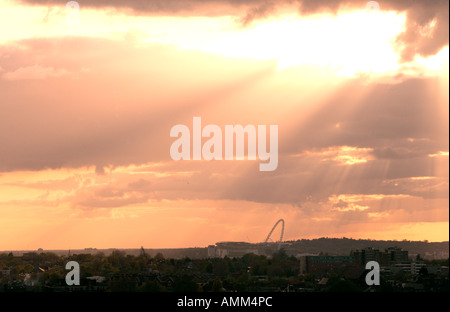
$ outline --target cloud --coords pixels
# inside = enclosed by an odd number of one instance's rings
[[[441,156],[442,157],[447,156],[447,157],[449,156],[449,152],[447,151],[439,151],[439,152],[427,155],[430,157],[437,157]]]
[[[370,148],[362,148],[347,146],[334,146],[323,149],[317,150],[306,150],[301,154],[310,157],[316,157],[324,161],[334,161],[341,164],[346,165],[351,165],[361,163],[365,163],[372,159],[370,153],[374,150]]]
[[[0,116],[0,171],[36,170],[89,167],[94,168],[98,178],[105,178],[123,167],[137,166],[133,174],[143,179],[125,179],[123,183],[111,182],[110,189],[93,188],[77,196],[77,205],[88,207],[117,207],[145,203],[149,200],[172,199],[240,200],[252,202],[303,206],[308,201],[325,202],[334,194],[407,194],[429,198],[448,197],[448,175],[444,166],[439,168],[441,157],[429,157],[448,150],[448,116],[439,113],[445,99],[440,98],[435,78],[409,79],[394,85],[375,83],[368,86],[362,79],[354,79],[332,88],[324,82],[316,90],[328,89],[329,96],[324,99],[316,91],[306,97],[299,90],[308,90],[313,82],[292,79],[302,77],[302,69],[275,73],[273,63],[236,61],[195,51],[181,51],[162,45],[136,46],[127,41],[77,38],[23,40],[15,46],[2,46],[0,52],[8,52],[10,72],[40,58],[44,68],[64,68],[79,75],[79,79],[53,79],[51,85],[44,80],[24,80],[17,84],[0,80],[0,101],[5,109]],[[279,166],[273,174],[258,172],[258,162],[175,162],[170,159],[170,128],[178,123],[192,127],[192,117],[201,114],[203,124],[272,124],[280,122],[279,141]],[[409,181],[413,177],[441,177],[432,181]]]
[[[429,6],[425,6],[425,3],[419,2],[414,6],[407,9],[408,18],[405,32],[400,35],[397,39],[400,44],[403,61],[411,61],[415,55],[427,56],[434,55],[449,43],[449,12],[448,1],[432,1]]]
[[[264,2],[258,5],[247,10],[246,15],[242,18],[241,22],[243,26],[246,26],[252,22],[253,20],[263,18],[267,16],[275,10],[276,5],[274,2],[268,1],[264,1]]]
[[[7,171],[24,169],[39,170],[47,168],[97,166],[97,173],[103,174],[103,167],[145,163],[168,159],[171,141],[169,135],[171,126],[180,123],[192,123],[192,116],[199,113],[200,107],[208,107],[219,99],[224,99],[267,74],[267,62],[258,67],[250,63],[239,62],[194,51],[188,52],[161,45],[152,45],[139,48],[130,45],[128,41],[112,41],[97,39],[65,38],[59,39],[35,39],[22,41],[17,48],[6,46],[0,47],[0,51],[5,50],[11,55],[8,65],[19,69],[11,70],[16,76],[7,76],[8,79],[30,78],[31,72],[39,78],[57,76],[63,72],[47,69],[64,67],[73,72],[77,72],[78,79],[56,79],[49,85],[43,80],[22,80],[20,85],[0,83],[0,103],[9,108],[0,115],[2,127],[0,134],[0,171]],[[46,66],[29,66],[34,70],[20,70],[21,65],[34,59],[41,59]],[[118,62],[119,58],[128,62]],[[88,73],[82,68],[90,68]],[[40,70],[40,75],[34,73]]]
[[[428,223],[428,231],[420,232],[419,239],[429,239],[432,232],[437,231],[435,240],[444,240],[446,232],[439,223],[448,222],[448,198],[430,198],[401,194],[403,188],[396,194],[385,194],[377,191],[375,183],[369,185],[364,178],[356,181],[368,188],[368,194],[342,193],[336,192],[334,177],[324,174],[319,187],[326,190],[327,196],[319,199],[314,191],[310,197],[296,204],[284,203],[286,196],[296,195],[300,198],[306,185],[315,182],[308,179],[306,184],[302,184],[302,172],[292,172],[292,177],[283,173],[275,179],[266,179],[253,189],[243,180],[251,164],[244,162],[229,163],[195,162],[166,162],[146,164],[142,166],[117,167],[103,175],[96,175],[93,169],[65,169],[34,172],[4,173],[0,180],[0,190],[3,195],[0,205],[10,209],[4,209],[0,229],[13,231],[16,238],[15,244],[23,242],[31,243],[28,230],[32,228],[37,244],[52,242],[51,237],[67,236],[73,231],[75,236],[71,246],[75,243],[92,246],[117,245],[117,237],[110,238],[120,228],[120,237],[127,235],[128,241],[120,244],[129,245],[136,241],[145,245],[161,243],[161,238],[157,233],[165,233],[164,248],[188,237],[180,246],[207,245],[216,241],[231,240],[262,241],[275,221],[282,217],[286,220],[285,239],[327,236],[379,238],[390,227],[414,226],[420,223]],[[410,237],[414,231],[390,233],[388,239]],[[246,192],[235,192],[243,189],[253,194],[259,192],[260,196],[253,200],[244,200]],[[415,183],[436,180],[430,179],[410,179]],[[90,237],[85,241],[79,235],[81,230]],[[155,237],[159,240],[141,241],[142,237]],[[271,194],[271,202],[266,201],[269,197],[261,196],[264,192]],[[50,241],[41,237],[51,233]],[[104,238],[107,242],[96,241],[98,237]],[[94,235],[100,231],[109,235]],[[346,168],[355,168],[359,165],[353,165]],[[15,183],[5,185],[9,180]],[[347,236],[340,233],[353,233]],[[12,200],[4,199],[8,195]],[[169,231],[175,227],[178,231]],[[387,191],[392,192],[393,186]]]
[[[162,44],[140,44],[130,36],[113,40],[77,37],[28,39],[0,45],[0,206],[5,207],[0,228],[27,243],[31,229],[38,243],[58,238],[64,246],[71,241],[67,233],[73,232],[73,242],[80,242],[79,233],[86,233],[88,243],[101,243],[90,239],[108,239],[108,245],[140,240],[143,236],[154,238],[157,244],[164,227],[181,229],[166,232],[164,244],[189,244],[200,237],[208,244],[215,239],[244,239],[247,234],[263,239],[277,218],[285,218],[290,238],[356,232],[363,236],[393,226],[429,222],[428,230],[438,222],[448,223],[448,89],[438,77],[404,78],[391,82],[368,81],[363,77],[334,81],[321,76],[321,68],[302,66],[277,72],[275,62],[228,58],[199,51],[188,51]],[[203,125],[252,124],[279,124],[279,166],[275,172],[258,172],[259,161],[171,161],[169,129],[178,123],[192,127],[192,116],[201,116]],[[207,16],[232,14],[236,22],[252,28],[251,22],[274,16],[286,2],[264,1],[83,1],[81,9],[86,5],[98,8],[115,6],[128,14]],[[413,33],[407,31],[396,40],[405,60],[415,44],[419,47],[416,53],[425,55],[444,43],[440,27],[449,18],[436,11],[448,5],[439,1],[429,2],[429,10],[422,12],[422,1],[379,2],[383,8],[405,11]],[[327,11],[333,13],[346,5],[361,6],[361,1],[304,1],[295,3],[295,10],[306,16]],[[65,1],[26,1],[47,5],[53,3],[64,5]],[[100,231],[106,235],[90,235]]]
[[[87,0],[82,2],[81,7],[104,8],[131,9],[138,14],[150,14],[200,16],[234,15],[241,24],[246,26],[256,19],[262,19],[278,13],[278,9],[290,6],[303,15],[308,15],[322,13],[336,13],[342,8],[365,9],[365,3],[358,0],[299,0],[295,1],[287,0],[280,1],[260,0],[187,0],[101,0]],[[411,61],[416,55],[427,56],[434,55],[449,43],[449,2],[445,0],[423,1],[397,0],[379,1],[381,10],[393,10],[407,13],[406,29],[397,39],[397,47],[401,53],[403,62]],[[65,5],[66,1],[60,0],[23,0],[23,3],[45,5]]]
[[[446,104],[436,78],[408,79],[395,84],[367,83],[361,77],[334,86],[317,78],[303,67],[296,70],[275,72],[275,63],[233,60],[196,51],[180,51],[164,45],[136,45],[130,41],[79,38],[25,39],[12,46],[1,46],[0,51],[9,54],[7,66],[9,72],[39,63],[45,68],[63,68],[72,73],[78,73],[78,80],[72,75],[49,80],[0,81],[0,169],[8,177],[22,170],[41,172],[46,169],[79,170],[70,168],[91,168],[78,177],[65,181],[15,184],[27,190],[35,189],[37,193],[24,200],[9,189],[1,193],[16,195],[17,200],[2,202],[2,205],[26,207],[49,206],[70,209],[70,213],[98,215],[134,215],[136,210],[152,213],[157,203],[171,202],[173,206],[184,207],[187,202],[211,201],[212,219],[222,203],[235,215],[249,207],[266,215],[290,213],[308,220],[314,219],[324,227],[308,229],[309,233],[328,233],[330,226],[341,228],[366,222],[382,222],[393,217],[398,222],[425,220],[432,222],[442,221],[448,213],[448,167],[436,165],[448,158],[448,116],[441,113]],[[192,116],[201,115],[203,124],[279,124],[279,167],[270,173],[258,172],[258,161],[172,161],[169,154],[171,126],[178,124],[192,125]]]
[[[24,80],[43,80],[49,78],[56,78],[65,76],[70,74],[70,72],[63,68],[56,69],[52,67],[45,67],[41,65],[37,64],[36,65],[25,67],[21,67],[11,72],[7,72],[2,75],[3,79],[11,81]]]
[[[380,10],[392,10],[405,12],[407,16],[405,31],[397,39],[397,47],[401,51],[402,61],[407,62],[413,60],[416,55],[420,55],[425,57],[436,54],[438,52],[449,43],[449,2],[445,0],[427,1],[392,0],[386,1],[378,1],[380,5]],[[329,11],[336,12],[340,6],[362,6],[365,2],[354,0],[331,1],[325,0],[307,0],[301,2],[301,11],[306,14],[317,13],[324,11]]]

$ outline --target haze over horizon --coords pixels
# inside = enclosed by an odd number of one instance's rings
[[[449,33],[448,0],[428,2],[397,0],[379,1],[380,10],[366,10],[366,1],[346,0],[333,1],[195,0],[86,0],[80,2],[78,23],[69,23],[65,0],[0,0],[0,44],[0,250],[111,248],[179,248],[210,245],[220,241],[262,242],[277,219],[286,220],[284,240],[326,237],[342,237],[381,240],[411,240],[436,242],[449,241]],[[202,125],[278,125],[278,169],[261,173],[258,160],[176,160],[170,158],[170,128],[181,123],[192,130],[193,116],[201,116]]]
[[[106,250],[135,250],[137,251],[142,249],[147,250],[180,249],[199,249],[208,248],[208,244],[204,246],[193,246],[171,247],[164,247],[142,246],[116,246],[104,247],[100,248],[95,246],[70,248],[50,248],[46,249],[42,248],[32,249],[16,249],[0,250],[0,252],[4,253],[18,251],[27,251],[31,252],[40,251],[44,252],[61,251],[73,251],[73,252],[81,250],[95,250],[99,251]],[[422,243],[432,244],[435,243],[449,243],[449,241],[438,241],[434,242],[430,241],[420,241],[398,240],[382,240],[362,239],[346,238],[350,240],[362,241],[387,242],[399,242]],[[327,239],[343,239],[343,237],[319,237],[315,238],[311,238],[306,240],[318,240],[322,238]],[[216,243],[230,242],[228,241],[221,241],[209,244],[209,245],[213,245]],[[248,242],[242,241],[248,243],[256,244],[264,242]],[[297,239],[293,239],[285,242],[293,242],[297,241]],[[389,247],[398,247],[393,245]]]

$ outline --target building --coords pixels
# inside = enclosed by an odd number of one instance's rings
[[[353,256],[357,265],[366,266],[364,265],[370,261],[375,261],[379,263],[381,262],[381,254],[379,250],[371,247],[370,247],[360,250],[352,251],[350,256]]]
[[[426,266],[428,274],[440,275],[444,269],[446,268],[439,265],[428,265]]]
[[[405,261],[403,262],[399,262],[390,267],[392,271],[398,271],[400,270],[406,273],[414,274],[415,275],[419,274],[420,270],[424,267],[426,267],[426,264],[422,261]]]
[[[226,256],[231,258],[234,257],[241,257],[247,254],[251,253],[259,255],[259,251],[256,245],[251,243],[243,242],[220,242],[216,244],[214,256],[223,258]],[[213,253],[213,249],[208,246],[208,256],[210,251]]]
[[[382,257],[382,255],[378,249],[370,248],[370,247],[363,250],[363,254],[364,260],[363,264],[367,263],[371,261],[376,261],[379,263]]]
[[[408,257],[408,251],[402,249],[398,247],[390,247],[382,254],[382,258],[380,262],[381,265],[388,265],[394,263],[404,262],[409,260]]]
[[[408,251],[402,249],[398,247],[390,247],[386,249],[383,253],[378,249],[370,247],[360,250],[352,251],[351,255],[355,258],[355,263],[359,265],[365,266],[365,264],[371,261],[376,261],[382,266],[387,266],[402,262],[408,261]]]
[[[214,245],[209,245],[207,249],[207,254],[208,258],[211,258],[216,257],[216,246]]]
[[[207,253],[208,257],[222,257],[220,258],[229,257],[231,258],[236,257],[241,257],[247,254],[252,253],[256,255],[262,255],[266,256],[270,258],[273,254],[282,248],[288,247],[290,245],[283,243],[261,243],[235,242],[219,242],[214,245],[209,245],[207,249]]]
[[[86,277],[87,280],[94,281],[99,284],[99,283],[103,283],[106,279],[105,277],[101,276],[93,276],[89,277]]]

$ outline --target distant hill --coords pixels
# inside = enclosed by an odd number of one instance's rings
[[[390,247],[398,247],[408,251],[410,256],[419,255],[425,259],[449,259],[449,242],[406,241],[406,240],[401,241],[391,240],[385,241],[379,240],[355,239],[345,238],[328,238],[304,239],[283,242],[283,247],[287,253],[295,256],[301,254],[314,254],[343,255],[349,255],[352,250],[363,249],[369,247],[376,248],[382,251]],[[207,257],[207,247],[196,247],[194,248],[181,248],[153,249],[145,248],[146,254],[153,257],[160,252],[166,258],[172,258],[179,259],[185,257],[195,259]],[[85,249],[71,250],[71,254],[95,254],[100,252],[109,255],[115,248],[105,249],[87,248]],[[19,256],[27,252],[52,252],[61,255],[68,255],[68,250],[41,250],[16,251],[12,251],[14,255]],[[116,248],[125,252],[130,255],[138,256],[142,249],[131,249]],[[10,251],[0,251],[0,253],[9,253]]]
[[[370,247],[382,250],[386,249],[389,247],[398,247],[408,251],[410,255],[415,255],[420,254],[422,258],[435,259],[447,259],[449,256],[449,242],[406,241],[406,240],[401,241],[391,240],[386,241],[380,240],[356,239],[347,238],[330,238],[304,239],[286,242],[288,245],[287,249],[293,252],[318,254],[319,253],[327,253],[330,255],[349,255],[352,250],[361,249]]]

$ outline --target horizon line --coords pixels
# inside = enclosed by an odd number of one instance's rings
[[[270,243],[276,244],[280,242],[256,242],[234,241],[218,241],[218,242],[204,246],[196,246],[174,247],[143,247],[142,245],[139,247],[91,247],[69,248],[44,248],[40,247],[36,249],[8,249],[0,250],[0,253],[18,251],[39,251],[40,248],[44,251],[86,250],[88,249],[105,250],[115,250],[138,249],[142,248],[147,249],[184,249],[207,248],[211,245],[214,245],[218,243],[240,243],[259,244]],[[405,242],[438,243],[449,243],[450,240],[442,241],[416,240],[410,240],[404,239],[400,240],[396,239],[388,240],[373,239],[367,238],[359,238],[337,237],[318,237],[314,238],[301,238],[293,240],[286,240],[281,243],[294,242],[304,240],[334,239],[338,239],[343,240],[343,239],[359,241],[367,241],[390,242]]]

